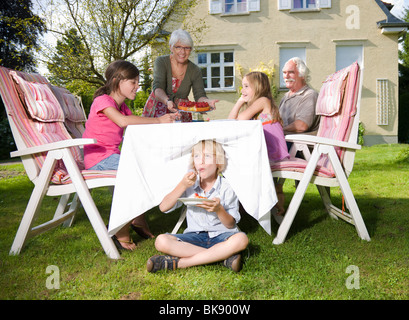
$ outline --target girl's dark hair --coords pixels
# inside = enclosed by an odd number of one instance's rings
[[[95,98],[104,94],[109,94],[118,90],[120,80],[134,79],[139,76],[139,71],[137,67],[133,64],[129,62],[122,60],[117,60],[109,64],[105,72],[105,78],[106,80],[105,85],[96,90],[93,97],[95,100]]]

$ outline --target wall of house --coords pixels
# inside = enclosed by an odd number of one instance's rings
[[[378,143],[397,143],[398,103],[398,34],[383,35],[375,22],[386,19],[385,15],[375,1],[353,0],[332,1],[332,7],[315,12],[302,12],[278,11],[277,0],[260,0],[260,11],[242,15],[209,14],[209,1],[199,1],[189,16],[189,22],[206,17],[205,22],[206,28],[199,34],[200,41],[195,43],[195,49],[190,59],[195,62],[195,54],[201,50],[220,50],[227,48],[234,50],[235,62],[243,68],[244,73],[259,66],[261,62],[267,65],[272,62],[276,73],[274,84],[279,87],[280,48],[306,47],[306,63],[310,70],[310,85],[318,91],[326,76],[336,71],[336,47],[346,45],[363,45],[364,82],[362,96],[360,117],[365,129],[365,144],[370,145]],[[226,118],[230,110],[239,96],[238,89],[241,85],[241,78],[236,67],[235,84],[237,91],[233,90],[218,92],[209,90],[208,97],[220,100],[215,111],[208,114],[211,119]],[[376,120],[377,108],[377,78],[388,79],[389,97],[389,114],[387,118],[387,125],[378,125]],[[171,31],[183,25],[174,21],[168,24],[166,30]],[[286,90],[279,91],[276,101],[277,105]]]

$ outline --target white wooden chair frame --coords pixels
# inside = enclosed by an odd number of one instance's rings
[[[84,180],[69,148],[70,147],[83,145],[89,143],[95,143],[95,139],[73,139],[44,145],[19,150],[11,153],[12,157],[20,156],[24,164],[30,166],[29,162],[33,160],[32,155],[42,152],[47,152],[47,157],[39,173],[36,178],[32,180],[34,187],[10,251],[10,254],[19,254],[25,243],[29,238],[44,232],[61,224],[64,222],[64,226],[71,227],[77,208],[79,199],[103,248],[109,258],[114,259],[119,259],[120,255],[111,238],[109,237],[106,226],[99,213],[90,193],[89,189],[106,186],[113,186],[115,183],[115,178],[105,178]],[[53,219],[38,226],[33,227],[34,221],[38,214],[43,199],[45,195],[50,196],[61,196],[60,200],[54,215]],[[50,180],[57,160],[62,160],[73,182],[69,184],[56,185],[50,184]],[[71,194],[75,194],[70,205],[68,202]],[[64,212],[68,204],[68,210]]]
[[[33,183],[34,187],[11,248],[10,253],[15,255],[20,253],[24,245],[29,238],[44,232],[61,224],[68,227],[72,224],[78,205],[80,201],[107,256],[112,259],[120,259],[120,255],[114,243],[108,233],[107,228],[90,194],[89,189],[106,186],[111,187],[115,185],[116,178],[114,174],[108,175],[101,172],[101,176],[88,179],[84,178],[75,160],[70,148],[95,143],[96,139],[71,139],[62,122],[61,125],[67,137],[65,140],[28,147],[19,130],[25,126],[19,122],[19,114],[26,114],[20,101],[16,90],[10,77],[8,69],[1,67],[1,76],[2,82],[0,87],[10,126],[18,150],[10,153],[12,157],[20,157],[28,177]],[[39,214],[42,201],[45,196],[61,196],[59,203],[52,219],[40,225],[34,226],[35,219]],[[71,179],[71,183],[63,184],[51,184],[51,178],[58,160],[62,160]],[[43,165],[40,167],[35,158],[37,154],[47,152]],[[36,77],[42,81],[46,81],[46,78]],[[25,121],[32,121],[26,116]],[[72,201],[68,203],[72,194]]]
[[[360,104],[363,76],[361,70],[356,114],[353,120],[352,129],[348,141],[342,141],[315,136],[302,134],[286,135],[286,140],[294,143],[290,153],[293,157],[297,151],[301,151],[308,162],[304,172],[298,172],[282,170],[272,172],[273,177],[299,181],[295,192],[279,228],[273,244],[282,244],[285,240],[289,230],[297,213],[309,183],[315,184],[323,201],[325,207],[329,215],[336,219],[340,218],[349,223],[354,225],[360,238],[364,240],[370,241],[370,237],[368,233],[364,222],[352,191],[348,182],[348,177],[352,169],[354,161],[355,151],[361,149],[361,146],[357,144],[359,121]],[[321,155],[328,155],[335,174],[335,178],[329,178],[313,175]],[[348,207],[349,213],[343,211],[332,204],[330,196],[327,187],[340,187],[347,209]],[[340,147],[346,149],[342,165],[334,147]],[[312,153],[310,153],[310,147],[314,147]]]

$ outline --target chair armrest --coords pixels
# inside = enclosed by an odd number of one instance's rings
[[[14,151],[10,153],[10,157],[16,157],[30,155],[49,151],[53,150],[62,149],[70,147],[80,146],[90,144],[97,143],[96,139],[84,138],[80,138],[76,139],[69,139],[51,143],[46,144],[27,148],[20,150]]]
[[[310,135],[306,135],[298,134],[296,135],[286,135],[285,137],[286,141],[304,143],[313,145],[316,144],[323,144],[340,147],[349,149],[353,149],[357,150],[361,149],[361,145],[354,143],[332,139],[321,137]]]

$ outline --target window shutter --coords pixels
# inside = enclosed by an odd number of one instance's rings
[[[290,10],[291,8],[291,4],[292,0],[278,0],[278,10]]]
[[[250,12],[255,11],[260,11],[260,0],[248,0],[248,8]]]
[[[319,8],[331,8],[331,0],[319,0]]]
[[[218,14],[222,13],[222,0],[209,0],[209,10],[210,14]]]

